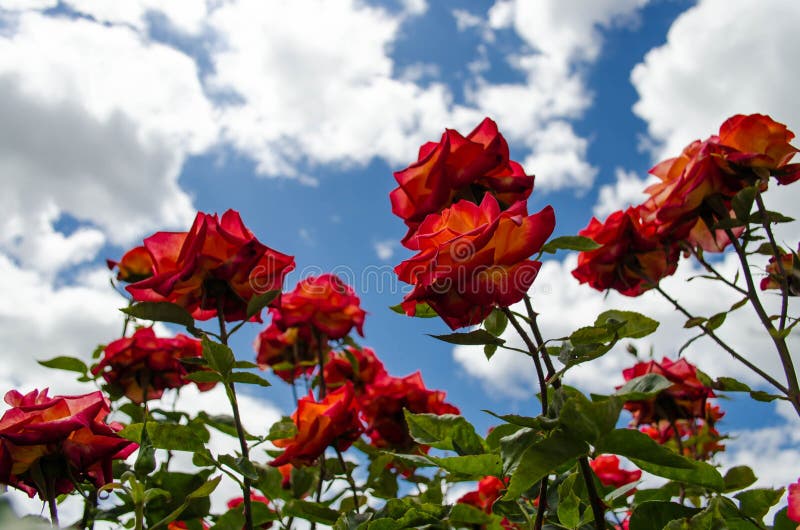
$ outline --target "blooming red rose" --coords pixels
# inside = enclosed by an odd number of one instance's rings
[[[359,334],[363,336],[363,325],[366,313],[360,306],[360,301],[351,287],[347,286],[339,277],[333,274],[324,274],[318,277],[309,277],[299,282],[293,291],[283,294],[280,306],[280,314],[283,324],[287,327],[302,325],[309,325],[330,339],[344,338],[354,326]]]
[[[332,445],[341,450],[347,449],[363,432],[363,426],[359,419],[359,412],[352,385],[347,383],[318,402],[310,395],[299,400],[297,409],[292,417],[298,431],[293,438],[274,440],[273,444],[285,451],[270,463],[274,468],[290,463],[295,466],[312,465],[328,446]]]
[[[364,394],[359,397],[367,427],[367,432],[373,445],[380,448],[390,448],[394,450],[408,452],[414,449],[418,446],[410,436],[403,411],[405,409],[412,413],[459,414],[459,409],[444,401],[445,393],[441,391],[434,391],[426,388],[420,373],[416,373],[400,378],[384,375],[379,377],[371,384],[367,385]]]
[[[109,270],[118,269],[117,280],[129,283],[141,281],[153,275],[153,264],[150,254],[144,246],[140,246],[132,249],[125,253],[119,262],[111,260],[106,260]]]
[[[237,211],[229,210],[220,217],[199,212],[189,232],[159,232],[145,239],[144,244],[153,261],[154,276],[126,287],[136,301],[168,301],[186,308],[196,319],[206,320],[216,316],[221,306],[226,322],[246,319],[247,303],[256,295],[281,288],[285,275],[294,268],[294,258],[273,250],[259,242],[242,221]],[[260,322],[260,314],[252,318]]]
[[[580,235],[591,239],[601,246],[593,250],[581,252],[578,257],[578,265],[571,273],[582,283],[586,283],[598,290],[614,289],[626,296],[637,296],[649,289],[656,286],[659,280],[674,273],[677,267],[680,251],[678,247],[659,240],[656,234],[654,225],[642,222],[639,208],[628,208],[627,210],[614,212],[602,223],[593,217],[588,226],[579,232]]]
[[[791,520],[800,523],[800,480],[796,481],[798,482],[788,485],[788,504],[787,517]]]
[[[169,523],[167,527],[168,530],[188,530],[189,527],[185,521],[174,521]],[[210,526],[204,521],[200,520],[199,522],[200,526],[203,530],[209,530]]]
[[[365,386],[371,384],[378,378],[387,374],[383,364],[377,357],[371,348],[359,348],[348,346],[341,351],[330,353],[327,361],[324,366],[324,378],[328,388],[335,388],[344,384],[349,381],[353,384],[357,393],[363,390]]]
[[[465,494],[456,501],[458,503],[471,505],[491,515],[493,503],[502,496],[502,492],[506,487],[503,481],[495,476],[486,476],[478,482],[478,486],[476,491],[471,491]]]
[[[615,489],[639,480],[642,474],[641,470],[628,471],[620,467],[620,461],[618,457],[614,455],[599,455],[590,461],[590,465],[600,481],[604,486],[609,486]],[[628,494],[632,494],[635,490],[631,490]]]
[[[36,477],[42,474],[54,482],[55,494],[69,493],[75,487],[69,476],[78,481],[90,481],[98,488],[112,481],[112,459],[125,459],[139,446],[115,434],[122,426],[103,422],[110,411],[108,402],[99,391],[83,395],[49,397],[46,389],[42,391],[35,390],[25,395],[13,390],[5,394],[5,402],[11,406],[0,419],[0,483],[9,485],[26,492],[32,498],[37,492],[42,500],[48,499],[43,485],[36,482]]]
[[[401,280],[414,285],[414,289],[403,299],[402,306],[408,315],[414,315],[417,303],[428,303],[452,329],[480,323],[496,307],[506,307],[521,300],[531,285],[542,263],[528,259],[539,250],[555,228],[554,210],[549,205],[539,213],[528,216],[523,202],[518,202],[503,211],[494,197],[486,194],[480,205],[463,200],[438,214],[429,214],[409,243],[408,247],[418,251],[416,255],[397,266],[395,270]]]
[[[260,503],[264,505],[269,506],[269,499],[261,495],[255,493],[251,493],[250,497],[252,503]],[[227,502],[227,506],[229,510],[237,507],[243,504],[245,498],[240,496],[232,499]],[[265,530],[272,527],[272,522],[270,521],[256,527]]]
[[[776,178],[780,184],[788,184],[800,178],[800,164],[787,164],[799,150],[789,143],[795,136],[785,125],[774,121],[771,117],[759,114],[750,115],[735,115],[724,122],[720,128],[719,135],[719,143],[733,150],[725,155],[725,160],[738,167],[764,168],[776,174]]]
[[[270,312],[273,316],[272,324],[260,332],[255,341],[254,346],[257,356],[256,361],[261,369],[273,368],[275,374],[288,383],[292,383],[299,375],[312,373],[317,363],[319,346],[317,339],[309,325],[303,325],[287,328],[281,318],[279,310],[273,308]],[[327,344],[322,344],[323,352],[328,350]]]
[[[439,143],[431,142],[425,144],[420,148],[418,161],[405,169],[394,173],[399,186],[390,193],[393,212],[404,220],[409,230],[402,243],[406,245],[427,215],[441,211],[460,199],[466,199],[476,203],[481,201],[484,194],[493,194],[504,207],[526,199],[533,189],[534,177],[526,175],[520,164],[509,159],[509,149],[495,122],[487,118],[465,138],[455,130],[447,129]]]
[[[781,262],[780,266],[774,255],[770,259],[766,269],[766,276],[761,280],[760,285],[761,290],[775,289],[782,290],[782,277],[785,275],[788,287],[788,296],[800,296],[800,246],[798,246],[798,253],[790,252],[781,254]],[[781,272],[781,265],[783,269],[783,275]]]
[[[137,329],[131,337],[123,338],[113,341],[105,347],[103,356],[99,363],[92,368],[92,373],[96,375],[101,374],[110,385],[121,388],[124,394],[135,403],[141,403],[144,399],[143,383],[147,385],[147,399],[159,399],[165,389],[179,388],[190,382],[184,378],[192,370],[180,362],[181,359],[202,357],[201,341],[179,334],[172,338],[158,338],[151,327]],[[195,383],[201,391],[205,391],[214,387],[215,383]]]
[[[662,391],[655,397],[648,400],[630,401],[625,404],[625,408],[633,413],[633,421],[634,425],[657,422],[663,419],[673,421],[680,419],[705,418],[706,412],[707,398],[715,396],[713,390],[705,385],[697,378],[697,368],[683,358],[675,362],[665,357],[660,363],[653,361],[637,363],[634,367],[623,370],[623,377],[627,381],[649,373],[655,373],[663,376],[674,384]]]

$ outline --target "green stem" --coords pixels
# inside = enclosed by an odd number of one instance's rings
[[[734,350],[710,329],[704,324],[699,325],[702,331],[726,351],[735,359],[743,364],[760,376],[784,394],[789,395],[789,389],[741,355]],[[679,311],[690,319],[696,318],[684,307],[667,293],[657,284],[655,289]]]
[[[697,251],[695,247],[688,245],[682,247],[689,251],[702,266],[718,280],[724,283],[741,294],[747,296],[748,292],[726,278],[722,275],[709,263],[705,260],[701,253]]]
[[[232,408],[237,434],[239,441],[242,458],[249,461],[249,451],[246,439],[245,432],[242,422],[237,398],[234,383],[231,381],[225,383],[226,393]],[[245,530],[254,530],[252,514],[251,489],[251,479],[243,474],[242,487],[245,523]],[[228,346],[228,339],[229,335],[227,332],[223,309],[223,301],[221,297],[218,300],[217,316],[220,330],[220,340],[223,345]]]
[[[347,481],[351,489],[353,495],[354,509],[357,515],[359,512],[359,499],[355,482],[348,468],[341,452],[338,448],[335,447],[336,452],[340,463],[345,473]]]
[[[789,392],[786,393],[799,416],[800,414],[800,387],[793,362],[785,340],[774,327],[759,298],[749,267],[746,254],[740,243],[731,230],[726,228],[725,230],[739,258],[743,273],[748,289],[750,301],[763,325],[769,334],[776,348],[781,361],[788,385]]]
[[[765,206],[760,192],[757,190],[755,198],[762,218],[762,224],[767,234],[774,257],[775,257],[780,276],[782,296],[780,320],[779,330],[785,329],[786,321],[788,310],[788,301],[789,287],[788,276],[783,263],[782,254],[774,236],[771,226],[766,214],[767,210]]]
[[[584,481],[586,485],[595,522],[595,526],[597,530],[605,530],[605,511],[603,503],[598,494],[594,481],[593,472],[586,457],[579,458],[579,465]]]

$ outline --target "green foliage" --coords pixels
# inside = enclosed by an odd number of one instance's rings
[[[581,236],[562,236],[553,239],[547,243],[542,248],[542,252],[554,254],[559,250],[588,251],[600,248],[601,245],[589,238]]]
[[[483,439],[477,435],[472,425],[463,417],[450,414],[441,415],[429,414],[415,414],[405,410],[405,417],[411,437],[418,443],[439,449],[455,451],[460,455],[476,455],[484,453],[486,449]]]
[[[440,335],[429,335],[429,336],[451,344],[462,345],[490,345],[501,346],[506,342],[491,333],[483,329],[479,329],[470,332],[460,333],[455,333]]]

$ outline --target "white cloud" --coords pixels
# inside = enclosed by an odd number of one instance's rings
[[[534,147],[534,151],[525,159],[524,166],[537,174],[536,184],[539,189],[554,190],[565,188],[575,188],[583,191],[592,185],[597,170],[585,161],[588,141],[577,136],[571,126],[563,121],[555,121],[549,123],[545,128],[533,134],[531,143]]]
[[[65,0],[66,4],[77,11],[91,16],[98,21],[116,24],[126,24],[139,30],[147,28],[147,16],[151,14],[161,14],[179,31],[185,33],[196,33],[200,31],[204,19],[208,13],[206,0],[182,0],[178,2],[163,2],[159,0],[127,0],[123,2],[98,2],[94,0]]]
[[[539,320],[545,338],[562,337],[583,326],[590,325],[601,312],[610,309],[637,311],[662,322],[655,334],[634,342],[641,355],[647,356],[651,350],[656,358],[667,356],[674,359],[682,345],[697,333],[696,329],[684,329],[685,318],[657,293],[650,291],[636,298],[625,297],[615,292],[605,294],[578,283],[570,273],[577,263],[574,253],[562,261],[549,261],[544,264],[531,292],[536,310],[541,313]],[[480,348],[459,346],[454,349],[454,358],[468,374],[482,381],[492,393],[523,399],[532,395],[536,387],[534,370],[530,359],[516,352],[498,351],[488,363]],[[740,298],[736,292],[710,280],[696,279],[687,284],[686,279],[703,272],[687,259],[682,261],[677,274],[662,281],[662,287],[695,315],[708,317],[729,307]],[[779,380],[783,380],[780,362],[758,320],[748,305],[729,315],[718,334],[748,359]],[[621,369],[634,365],[635,359],[624,350],[629,341],[622,341],[603,357],[567,371],[565,382],[591,392],[609,393],[622,382]],[[703,338],[692,343],[683,353],[689,360],[714,377],[731,376],[751,384],[769,388],[761,379],[735,360],[709,339]],[[729,254],[717,268],[724,275],[732,278],[738,265],[735,256]],[[504,336],[512,346],[525,348],[510,325]],[[762,302],[774,312],[778,299],[774,296],[764,296]],[[800,338],[790,337],[790,348],[796,351],[800,345]],[[793,300],[790,310],[796,312],[799,304]]]
[[[58,0],[0,0],[0,9],[11,11],[26,10],[41,10],[56,7],[58,4]]]
[[[670,29],[665,44],[648,52],[643,62],[634,68],[631,78],[639,94],[639,100],[634,107],[634,112],[647,122],[649,134],[658,142],[660,148],[654,153],[656,159],[676,156],[685,145],[696,138],[704,138],[717,132],[720,125],[727,117],[739,113],[766,113],[800,131],[800,108],[796,103],[796,87],[800,82],[800,72],[793,68],[800,43],[800,35],[796,30],[800,21],[800,4],[792,0],[766,0],[757,4],[744,0],[702,0],[677,18]]]
[[[450,12],[456,21],[456,25],[459,31],[464,31],[471,28],[483,26],[484,22],[484,18],[464,9],[454,9]]]
[[[405,13],[412,16],[419,16],[425,14],[427,11],[429,6],[428,5],[427,0],[401,0],[402,2]]]
[[[395,250],[397,246],[397,241],[393,240],[386,240],[378,241],[373,244],[373,247],[378,258],[383,261],[388,261],[394,256]]]
[[[644,192],[645,188],[657,179],[650,177],[641,178],[634,172],[627,171],[622,168],[615,168],[615,182],[611,184],[605,184],[599,187],[597,202],[594,207],[593,213],[598,219],[603,219],[613,212],[643,203],[648,196]]]

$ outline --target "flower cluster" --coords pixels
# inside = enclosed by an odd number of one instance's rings
[[[125,287],[136,301],[171,302],[184,307],[198,320],[207,320],[222,312],[225,320],[230,322],[247,319],[247,304],[257,294],[280,289],[287,273],[294,269],[294,259],[262,244],[243,223],[237,211],[227,210],[220,219],[216,214],[198,213],[189,232],[159,232],[145,239],[144,244],[152,262],[152,276]],[[253,319],[260,321],[259,315],[253,315]]]
[[[151,327],[137,329],[131,337],[126,337],[113,341],[105,347],[102,359],[91,369],[94,375],[100,374],[112,388],[116,388],[135,403],[160,398],[165,389],[179,388],[188,383],[185,377],[192,369],[187,365],[182,363],[181,359],[202,358],[202,346],[200,341],[180,334],[172,338],[158,338]],[[209,383],[195,383],[202,392],[213,388],[215,382]]]
[[[795,135],[784,126],[763,115],[734,115],[723,123],[718,134],[703,141],[697,140],[688,145],[679,156],[657,164],[649,171],[660,180],[645,190],[649,196],[643,204],[613,213],[603,223],[594,218],[580,234],[594,240],[601,247],[580,253],[577,267],[572,273],[578,280],[600,290],[614,289],[625,295],[636,296],[653,287],[663,278],[675,273],[681,248],[698,248],[710,252],[721,252],[730,242],[730,236],[739,237],[742,229],[725,230],[715,227],[719,221],[735,216],[732,207],[734,195],[751,185],[765,191],[771,175],[781,184],[788,184],[800,178],[800,164],[788,164],[798,150],[789,143]]]
[[[46,389],[42,391],[35,390],[25,395],[13,390],[5,394],[5,401],[10,407],[0,419],[0,483],[7,484],[26,492],[32,498],[36,493],[44,500],[72,491],[77,486],[76,482],[88,481],[99,487],[113,481],[112,459],[125,459],[139,446],[121,437],[116,432],[123,427],[118,424],[108,424],[104,421],[110,410],[108,401],[99,391],[83,395],[49,397]]]
[[[468,492],[462,496],[455,502],[470,505],[488,514],[493,514],[493,505],[502,495],[506,487],[506,483],[502,480],[494,476],[486,476],[477,483],[477,490]],[[510,522],[505,516],[500,523],[503,528],[509,530],[519,528],[519,526]]]
[[[533,178],[526,176],[520,165],[508,159],[508,146],[494,123],[487,118],[478,128],[465,138],[455,131],[447,130],[439,144],[428,143],[421,148],[419,161],[394,175],[400,186],[391,193],[393,211],[405,221],[409,230],[402,243],[417,254],[394,268],[401,280],[414,286],[401,305],[408,315],[415,315],[418,304],[427,304],[453,329],[480,323],[496,307],[506,307],[522,299],[537,275],[541,263],[530,259],[543,245],[554,229],[555,221],[553,210],[548,206],[537,214],[528,215],[526,201],[532,190]]]

